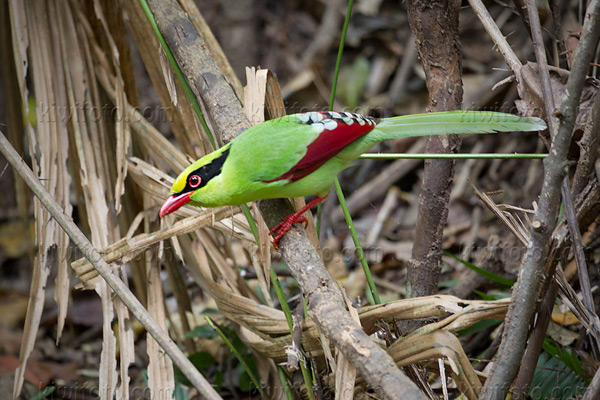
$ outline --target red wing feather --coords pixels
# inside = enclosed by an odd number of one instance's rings
[[[269,183],[280,180],[287,180],[294,182],[308,175],[316,170],[337,154],[346,146],[361,136],[369,132],[375,128],[375,122],[373,119],[357,114],[345,112],[341,113],[331,112],[312,112],[308,113],[298,114],[299,123],[309,124],[315,129],[321,129],[322,125],[322,131],[316,139],[307,146],[307,151],[303,158],[294,166],[289,170],[277,178],[264,182]]]

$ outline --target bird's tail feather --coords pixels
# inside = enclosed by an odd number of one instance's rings
[[[402,116],[383,119],[376,127],[381,140],[395,138],[419,136],[455,134],[478,134],[500,132],[525,131],[537,131],[546,129],[546,124],[542,119],[533,117],[524,117],[512,114],[486,111],[458,111],[439,112]]]

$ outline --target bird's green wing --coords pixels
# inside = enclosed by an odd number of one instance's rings
[[[231,155],[237,162],[239,172],[243,171],[254,180],[269,183],[280,181],[293,182],[300,179],[314,171],[334,156],[355,139],[374,129],[375,125],[374,120],[352,113],[320,112],[311,112],[292,115],[262,123],[251,128],[235,139],[231,146]]]

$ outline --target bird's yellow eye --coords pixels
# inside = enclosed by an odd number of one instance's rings
[[[188,181],[191,188],[196,188],[200,185],[201,181],[201,178],[197,175],[193,175],[191,176],[190,176]]]

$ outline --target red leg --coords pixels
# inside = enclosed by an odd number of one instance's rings
[[[317,197],[304,206],[301,210],[289,215],[268,233],[272,235],[275,231],[276,233],[273,244],[275,249],[278,249],[278,243],[281,238],[289,231],[294,223],[301,222],[304,224],[305,228],[308,226],[308,222],[303,215],[304,213],[325,199],[327,196],[323,197],[317,196]]]

